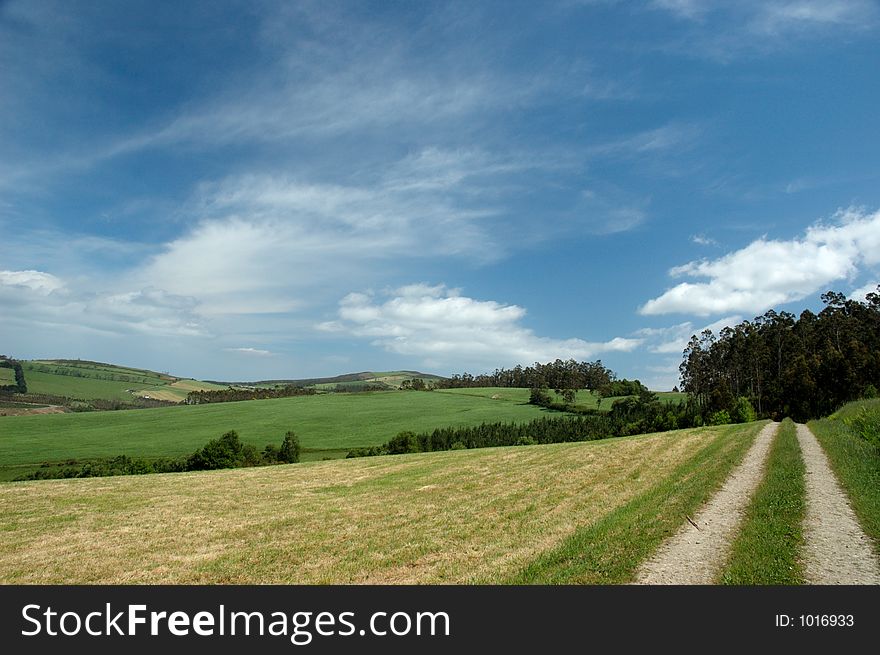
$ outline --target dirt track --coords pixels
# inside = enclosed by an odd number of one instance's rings
[[[805,578],[811,584],[880,584],[880,568],[870,540],[863,531],[828,463],[827,457],[814,436],[806,425],[797,424],[797,435],[805,463],[807,503],[804,530],[805,545],[804,560]]]
[[[636,574],[636,584],[711,584],[723,564],[744,512],[763,476],[764,467],[778,424],[770,422],[759,434],[740,465],[735,469],[723,486],[693,518],[699,529],[686,522],[678,533],[665,542],[654,556],[642,564]]]

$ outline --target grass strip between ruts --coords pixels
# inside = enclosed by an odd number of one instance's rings
[[[797,438],[795,424],[787,418],[781,425],[769,454],[763,479],[745,513],[739,533],[733,544],[727,563],[717,582],[732,585],[793,585],[804,584],[803,571],[799,558],[803,545],[802,527],[806,508],[805,467]]]

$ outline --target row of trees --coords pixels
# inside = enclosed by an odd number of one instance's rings
[[[456,374],[434,383],[435,388],[501,387],[524,388],[585,389],[598,389],[616,379],[614,373],[603,365],[600,359],[593,362],[578,362],[572,359],[565,361],[558,359],[553,362],[542,364],[537,362],[532,366],[517,366],[511,369],[497,369],[491,374],[473,375],[469,373]]]
[[[27,394],[27,387],[21,363],[16,360],[11,359],[4,355],[0,355],[0,367],[13,369],[15,383],[11,385],[0,385],[0,393],[10,393]]]
[[[843,294],[830,291],[821,296],[825,307],[817,314],[806,309],[797,317],[790,313],[771,310],[756,318],[722,330],[717,336],[710,329],[693,336],[684,352],[680,369],[683,391],[690,392],[704,415],[719,411],[730,411],[742,397],[748,399],[760,415],[776,418],[787,416],[800,421],[829,414],[846,402],[862,397],[876,396],[880,380],[880,286],[878,292],[869,294],[864,302],[848,299]]]
[[[525,423],[484,423],[477,426],[439,428],[429,432],[402,432],[382,445],[351,450],[347,456],[356,457],[450,450],[457,449],[556,443],[593,440],[706,425],[747,422],[755,419],[755,413],[748,402],[738,405],[733,412],[722,410],[704,418],[698,406],[690,401],[667,403],[658,400],[656,395],[646,390],[641,394],[617,400],[608,413],[595,410],[583,410],[577,415],[567,413],[539,418]]]
[[[290,385],[281,387],[267,388],[253,388],[231,387],[227,389],[217,390],[191,391],[185,399],[185,404],[203,404],[281,398],[294,396],[313,395],[317,393],[314,388],[306,388]]]
[[[121,455],[111,458],[90,461],[80,464],[72,459],[63,466],[55,468],[46,463],[41,469],[16,479],[23,480],[97,477],[209,470],[250,467],[299,462],[301,449],[297,435],[292,430],[286,433],[280,447],[270,443],[260,452],[253,445],[242,443],[237,432],[233,430],[224,434],[219,438],[210,441],[187,457],[149,460]]]

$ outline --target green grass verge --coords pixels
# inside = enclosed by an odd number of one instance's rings
[[[803,543],[802,526],[805,513],[805,467],[797,439],[795,424],[787,418],[781,425],[768,457],[765,476],[746,511],[743,522],[719,581],[728,585],[796,585],[804,583],[803,571],[799,558]]]
[[[608,514],[596,523],[581,528],[555,548],[541,555],[519,571],[509,582],[516,584],[611,584],[631,582],[639,564],[653,553],[665,539],[675,533],[686,518],[707,501],[722,484],[736,464],[740,462],[765,422],[720,427],[718,436],[656,486]]]
[[[880,556],[880,450],[857,435],[843,421],[861,407],[866,407],[870,410],[880,412],[880,401],[874,400],[849,404],[829,418],[811,421],[808,425],[818,439],[829,460],[832,469],[848,496],[854,511],[866,533],[872,539],[875,551]]]

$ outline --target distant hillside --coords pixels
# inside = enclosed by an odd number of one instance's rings
[[[380,372],[367,371],[327,377],[295,379],[277,379],[271,380],[227,382],[211,381],[217,384],[232,386],[280,386],[289,385],[301,387],[311,387],[324,390],[331,390],[339,386],[348,389],[356,389],[360,387],[380,387],[390,389],[397,389],[404,380],[420,378],[428,382],[443,379],[441,376],[408,370]]]
[[[49,359],[21,361],[29,394],[65,397],[81,400],[94,400],[99,399],[125,402],[137,397],[174,402],[181,402],[190,391],[215,389],[226,387],[148,370],[86,360]]]

